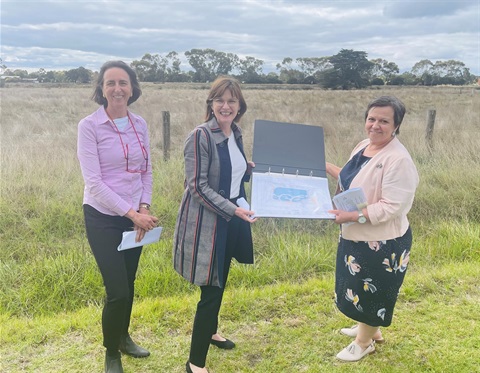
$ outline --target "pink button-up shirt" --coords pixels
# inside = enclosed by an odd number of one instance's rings
[[[104,214],[124,216],[131,208],[137,211],[140,203],[151,203],[152,189],[152,173],[148,132],[145,120],[139,116],[129,112],[129,116],[134,124],[141,146],[133,128],[130,122],[124,129],[119,131],[123,142],[123,146],[117,131],[109,119],[105,110],[102,105],[98,110],[80,121],[78,127],[77,155],[79,160],[85,184],[83,203],[91,206]],[[127,162],[124,151],[128,148],[128,170],[148,170],[141,173],[127,172]],[[148,156],[148,165],[142,150],[141,145],[144,147]]]

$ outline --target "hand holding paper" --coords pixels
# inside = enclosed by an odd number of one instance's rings
[[[245,199],[246,198],[240,197],[242,198],[238,198],[236,202],[237,202],[237,205],[245,210],[250,211],[250,207],[248,203]],[[250,215],[249,218],[250,220],[254,220],[256,219],[255,215]]]
[[[159,241],[162,230],[162,227],[156,227],[151,230],[146,232],[144,237],[140,242],[136,242],[136,238],[137,232],[135,231],[131,231],[123,232],[123,237],[122,241],[116,250],[120,251],[129,249],[141,246]]]
[[[362,189],[360,188],[353,188],[345,191],[334,196],[332,200],[335,205],[336,210],[333,210],[336,215],[335,221],[337,224],[341,224],[348,225],[356,223],[351,220],[351,212],[360,211],[368,205],[366,198]]]
[[[359,211],[366,207],[367,203],[366,198],[361,188],[352,188],[338,194],[333,197],[333,201],[336,207],[336,209],[346,211]]]

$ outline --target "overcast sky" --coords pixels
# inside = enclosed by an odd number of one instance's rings
[[[86,1],[51,1],[1,0],[1,57],[7,68],[35,71],[41,68],[48,70],[59,70],[83,67],[97,72],[104,61],[119,58],[127,63],[141,59],[145,53],[165,55],[171,51],[177,51],[183,62],[181,68],[185,71],[190,68],[182,53],[195,48],[209,48],[243,57],[250,56],[265,61],[263,72],[275,71],[275,65],[287,57],[323,57],[337,54],[342,48],[366,52],[369,59],[380,58],[396,63],[402,72],[409,71],[416,62],[427,58],[433,62],[453,59],[464,63],[473,74],[480,75],[480,0],[396,0],[345,1],[259,0],[184,0],[116,1],[108,0]]]

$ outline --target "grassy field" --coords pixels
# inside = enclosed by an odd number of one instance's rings
[[[446,372],[480,372],[478,353],[480,346],[480,290],[478,268],[480,261],[480,145],[480,91],[470,88],[435,87],[395,88],[355,91],[327,91],[312,89],[268,89],[245,85],[244,92],[249,108],[242,121],[247,154],[251,154],[253,126],[255,118],[323,126],[325,131],[327,160],[340,165],[345,162],[351,149],[363,136],[363,116],[367,101],[382,94],[393,94],[405,101],[407,112],[399,138],[409,149],[418,167],[421,181],[410,216],[414,237],[410,266],[400,297],[392,326],[383,332],[388,343],[378,348],[378,353],[354,365],[337,362],[333,356],[350,341],[337,331],[350,323],[333,305],[334,265],[338,228],[330,222],[297,220],[263,219],[253,226],[256,260],[253,266],[234,265],[221,314],[221,332],[236,341],[238,348],[229,352],[211,348],[207,364],[211,372]],[[83,184],[76,156],[76,134],[78,121],[98,107],[90,99],[92,87],[58,88],[12,86],[1,89],[0,310],[0,372],[93,372],[102,370],[104,350],[101,346],[100,316],[104,292],[100,276],[85,238],[81,207]],[[172,269],[171,249],[174,224],[183,186],[182,146],[185,135],[202,121],[208,86],[149,85],[144,87],[144,95],[130,108],[149,122],[154,163],[154,211],[165,228],[161,242],[146,247],[140,263],[132,329],[133,336],[153,352],[147,360],[123,358],[126,372],[184,372],[195,305],[198,300],[198,290],[181,279]],[[171,114],[171,159],[167,162],[162,159],[162,110]],[[428,109],[437,109],[433,149],[427,147],[424,139]]]

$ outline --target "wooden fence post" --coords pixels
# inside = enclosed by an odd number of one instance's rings
[[[434,109],[430,109],[429,111],[428,109],[427,122],[426,134],[425,136],[427,144],[430,150],[433,150],[433,133],[435,121],[436,114],[436,110]]]
[[[163,127],[163,151],[164,161],[168,161],[170,157],[170,113],[167,111],[162,111]]]

